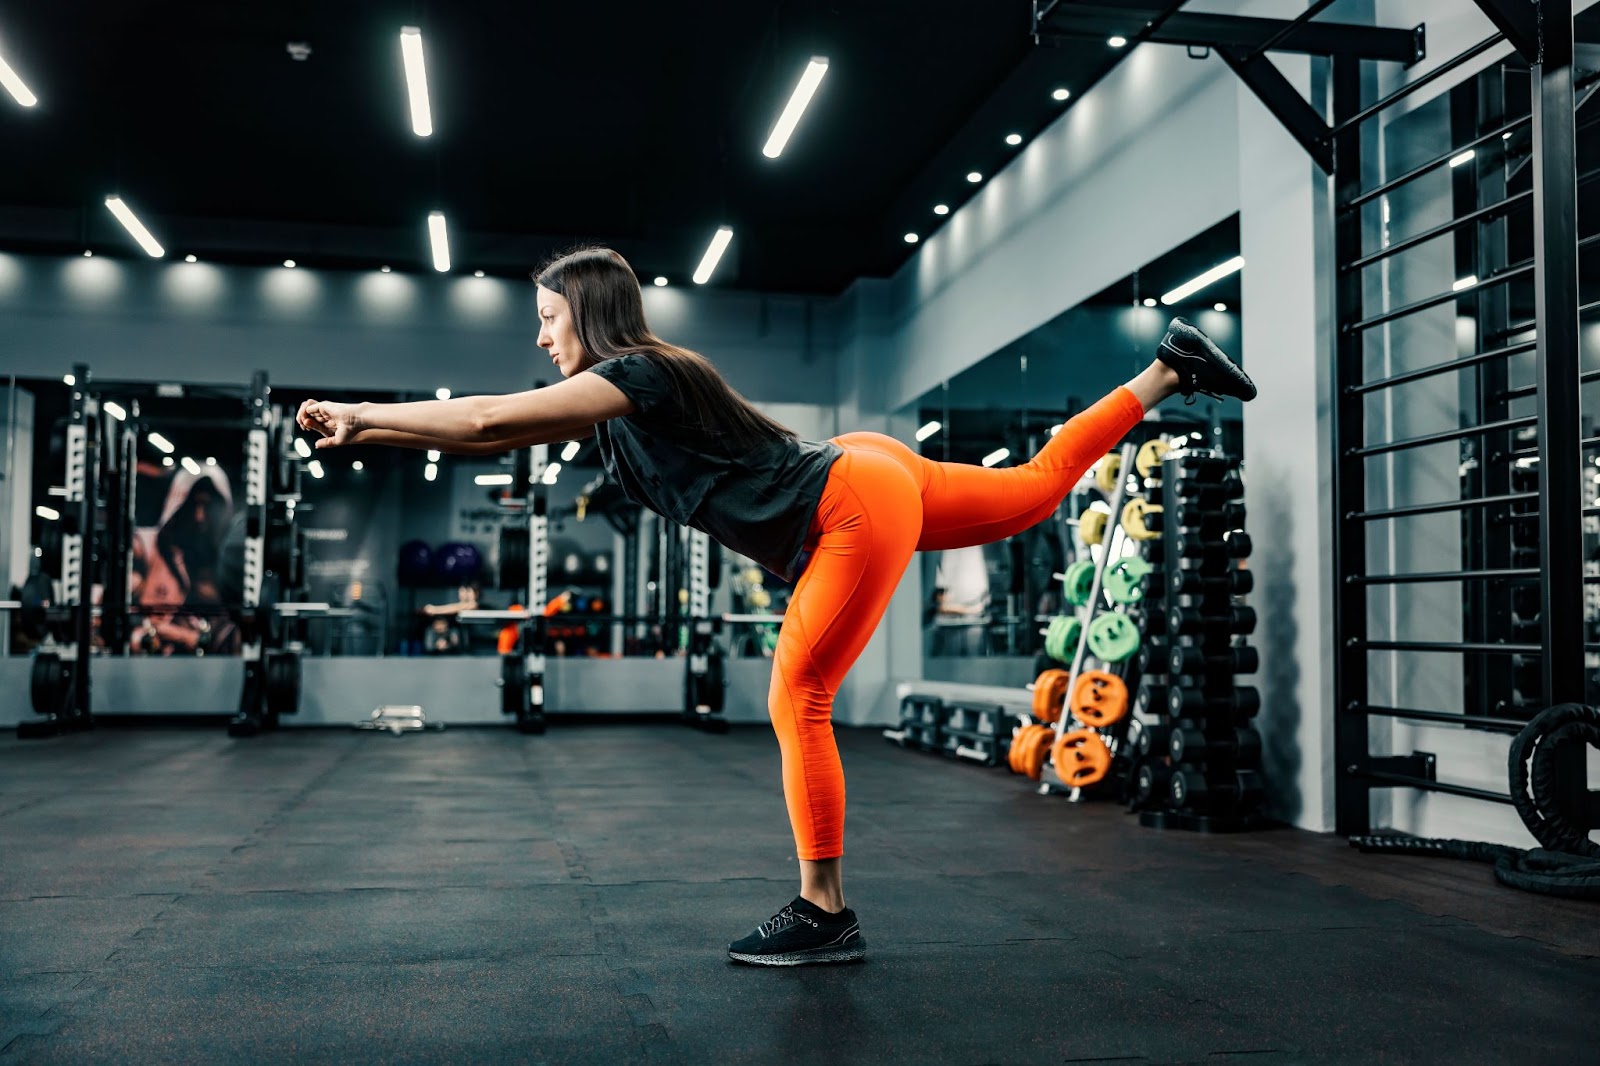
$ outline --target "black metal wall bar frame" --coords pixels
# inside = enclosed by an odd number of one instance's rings
[[[1368,701],[1368,655],[1373,652],[1456,653],[1474,659],[1518,655],[1539,658],[1545,703],[1581,702],[1584,697],[1583,508],[1578,489],[1583,447],[1578,384],[1600,377],[1579,371],[1577,256],[1575,91],[1571,0],[1546,0],[1537,12],[1527,0],[1478,0],[1531,64],[1532,115],[1508,122],[1365,192],[1360,189],[1362,124],[1426,85],[1476,59],[1507,38],[1499,33],[1371,105],[1361,103],[1359,59],[1336,55],[1332,61],[1336,287],[1334,501],[1337,524],[1334,562],[1336,829],[1345,835],[1370,832],[1370,795],[1374,788],[1408,787],[1503,803],[1509,795],[1436,781],[1431,756],[1376,756],[1369,751],[1368,722],[1372,716],[1407,719],[1502,733],[1520,728],[1519,718],[1375,706]],[[1514,132],[1526,123],[1532,125],[1533,188],[1372,254],[1363,253],[1360,206],[1431,171],[1465,150]],[[1541,578],[1540,643],[1371,640],[1367,634],[1367,588],[1435,581],[1484,582]],[[1540,567],[1485,567],[1412,574],[1367,574],[1365,534],[1372,520],[1506,505],[1538,501]],[[1372,381],[1361,381],[1365,330],[1443,303],[1476,296],[1531,272],[1535,281],[1536,338]],[[1478,498],[1375,509],[1366,508],[1365,459],[1411,447],[1538,428],[1538,491],[1494,491]],[[1471,233],[1531,199],[1535,254],[1532,262],[1500,269],[1469,286],[1364,318],[1361,268],[1447,233]],[[1501,365],[1499,359],[1535,350],[1538,385],[1496,390],[1495,404],[1531,394],[1538,404],[1533,417],[1492,417],[1474,426],[1401,440],[1368,443],[1365,433],[1365,397],[1375,392],[1452,371]],[[1588,794],[1583,749],[1557,753],[1561,805],[1594,823],[1598,806]]]

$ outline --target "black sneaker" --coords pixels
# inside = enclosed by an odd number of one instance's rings
[[[729,960],[750,965],[785,966],[852,962],[865,959],[865,945],[855,913],[847,908],[838,914],[831,914],[801,897],[797,898],[750,935],[729,945]]]
[[[1181,392],[1191,404],[1195,394],[1200,393],[1219,399],[1226,395],[1246,401],[1253,400],[1258,393],[1253,381],[1199,329],[1182,318],[1173,318],[1158,350],[1158,359],[1178,372],[1182,380]]]

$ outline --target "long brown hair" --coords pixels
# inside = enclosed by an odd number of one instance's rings
[[[708,359],[696,352],[667,343],[653,333],[645,320],[640,286],[630,266],[618,252],[602,247],[587,247],[562,255],[538,273],[536,283],[568,299],[576,332],[591,365],[628,354],[641,354],[666,371],[688,416],[732,447],[743,449],[775,439],[797,439],[796,433],[757,410],[725,381]]]

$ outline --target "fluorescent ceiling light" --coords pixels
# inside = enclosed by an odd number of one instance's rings
[[[324,477],[324,469],[319,460],[313,459],[307,464],[307,468],[315,478],[320,479]]]
[[[283,261],[283,267],[290,269],[295,269],[297,265],[296,261],[292,259],[287,259]]]
[[[1244,264],[1243,256],[1235,256],[1229,260],[1161,296],[1161,304],[1171,305],[1180,301],[1211,284],[1240,270]]]
[[[1479,282],[1476,275],[1470,275],[1457,280],[1452,284],[1452,291],[1460,291],[1475,285]]]
[[[733,237],[733,230],[729,227],[724,226],[718,228],[693,276],[694,283],[703,285],[709,280]]]
[[[1053,436],[1060,432],[1064,427],[1064,423],[1059,423],[1051,426],[1048,431],[1050,436]]]
[[[431,482],[436,479],[438,469],[436,463],[431,462],[426,465],[424,473],[425,480]]]
[[[1008,457],[1010,453],[1008,448],[1000,448],[985,456],[981,461],[981,465],[985,467],[991,467]]]
[[[441,212],[435,211],[429,214],[428,221],[434,268],[439,272],[447,272],[451,269],[445,216]]]
[[[574,459],[581,449],[581,441],[570,441],[563,449],[561,453],[561,459],[565,462],[570,462]]]
[[[918,442],[922,442],[937,433],[942,429],[942,422],[935,420],[927,422],[916,431],[915,438]]]
[[[86,249],[82,255],[86,258],[92,258],[94,254],[92,250]]]
[[[294,449],[301,458],[309,458],[312,453],[311,449],[304,438],[296,437],[294,440]]]
[[[813,56],[801,76],[787,104],[770,133],[762,153],[769,158],[777,158],[782,152],[828,69],[828,58]]]
[[[60,516],[59,512],[52,508],[40,505],[35,508],[36,515],[41,518],[52,521],[59,520]]]
[[[427,86],[421,31],[419,27],[407,26],[402,28],[400,36],[413,130],[418,137],[428,137],[433,131]]]
[[[159,433],[152,432],[147,435],[147,441],[153,446],[162,452],[168,454],[172,454],[175,449],[172,443]]]
[[[383,273],[391,273],[391,267],[387,265],[380,266],[380,271]]]
[[[195,476],[199,476],[202,472],[200,466],[190,457],[185,456],[181,460],[181,464],[186,471]]]
[[[162,463],[164,467],[170,467],[174,465],[174,459],[169,455],[163,457]]]
[[[450,389],[445,387],[437,388],[435,395],[438,400],[447,400],[451,398],[452,393]]]
[[[1475,150],[1469,149],[1453,157],[1449,161],[1449,167],[1454,168],[1460,166],[1472,160],[1475,156]]]
[[[498,474],[481,474],[474,477],[474,484],[482,486],[499,486],[512,484],[514,479],[512,474],[506,473]]]
[[[438,450],[429,450],[427,453],[427,460],[431,463],[436,463],[440,461],[442,453]]]
[[[561,470],[561,463],[551,463],[545,469],[542,481],[546,486],[555,484]]]
[[[941,203],[934,206],[933,213],[940,216],[944,216],[950,214],[950,209],[948,205]]]
[[[164,256],[164,250],[147,229],[137,218],[120,197],[112,196],[106,198],[105,205],[130,233],[148,255],[159,258]]]
[[[120,421],[125,420],[127,416],[125,410],[120,405],[113,401],[105,401],[102,406],[106,412],[114,418]]]
[[[4,57],[0,55],[0,82],[21,107],[34,107],[37,103],[37,97],[32,93],[13,69],[9,66]]]

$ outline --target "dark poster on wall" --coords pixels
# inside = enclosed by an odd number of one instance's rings
[[[239,465],[185,458],[169,467],[144,461],[138,465],[129,582],[130,632],[128,652],[135,655],[176,655],[239,654],[240,636],[233,614],[242,600],[239,577],[243,563],[242,524],[235,505],[234,486],[239,483]]]

